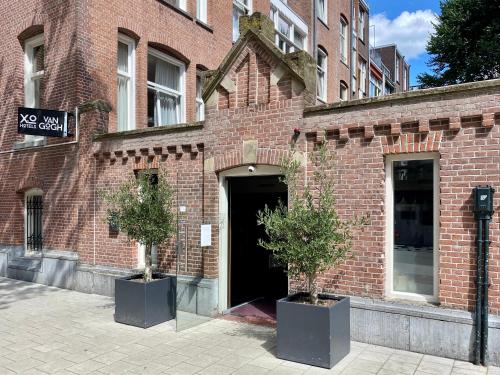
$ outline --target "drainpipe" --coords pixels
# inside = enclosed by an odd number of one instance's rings
[[[483,298],[482,311],[482,321],[481,326],[482,330],[481,339],[481,363],[485,366],[487,365],[488,349],[488,298],[489,280],[488,276],[489,250],[489,242],[490,244],[489,235],[489,219],[483,220],[484,226],[484,241],[483,239],[484,251],[483,253],[484,257]]]
[[[475,364],[480,366],[481,353],[482,341],[481,343],[482,334],[481,326],[482,320],[482,254],[482,220],[478,220],[477,225],[477,260],[476,287],[477,291],[476,296],[475,321]]]
[[[490,186],[478,186],[474,188],[474,210],[478,228],[477,237],[477,274],[476,281],[477,293],[475,317],[475,364],[481,364],[486,366],[488,361],[488,296],[489,280],[488,276],[489,254],[489,224],[494,212],[493,209],[493,197],[495,190]]]

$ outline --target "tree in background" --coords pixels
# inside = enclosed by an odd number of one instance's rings
[[[433,74],[426,73],[420,74],[417,78],[421,87],[434,87],[496,78],[500,78],[500,0],[445,0],[440,3],[441,13],[435,26],[435,32],[431,37],[426,48],[431,57],[428,66],[432,68]]]

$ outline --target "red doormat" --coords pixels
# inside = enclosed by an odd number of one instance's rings
[[[224,319],[248,323],[252,324],[263,325],[272,327],[276,327],[276,300],[264,298],[262,298],[234,307],[230,311],[230,312],[222,317]]]

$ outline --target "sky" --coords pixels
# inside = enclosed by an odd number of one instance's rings
[[[411,65],[410,72],[410,85],[416,85],[418,80],[416,78],[419,73],[431,71],[426,64],[430,56],[426,53],[425,47],[430,36],[433,31],[432,23],[440,12],[439,4],[439,0],[367,0],[370,8],[370,42],[372,45],[379,46],[387,44],[396,43],[401,54],[405,56],[406,61]]]

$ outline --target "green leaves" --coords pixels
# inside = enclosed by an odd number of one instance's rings
[[[107,204],[107,220],[118,226],[128,237],[146,245],[159,245],[167,241],[174,231],[174,215],[172,210],[173,200],[173,190],[168,183],[166,174],[159,171],[158,176],[151,170],[146,170],[138,176],[120,186],[117,190],[100,194]]]
[[[468,82],[497,78],[500,76],[500,4],[498,0],[448,0],[441,2],[441,14],[435,26],[435,34],[431,36],[427,46],[427,52],[432,56],[428,64],[433,69],[433,74],[424,73],[418,76],[419,84],[423,87],[433,87]]]
[[[328,151],[326,141],[312,155],[314,168],[312,180],[307,186],[303,186],[304,176],[301,170],[301,166],[292,151],[291,156],[283,161],[282,168],[284,175],[284,182],[288,185],[289,193],[289,207],[285,206],[281,201],[273,211],[267,207],[258,213],[258,224],[264,226],[268,240],[259,239],[259,245],[273,252],[275,258],[280,262],[288,265],[288,272],[291,277],[297,277],[304,274],[310,281],[309,290],[312,302],[317,299],[315,282],[318,274],[346,259],[349,255],[352,245],[352,229],[367,222],[365,218],[346,220],[342,220],[335,209],[334,188],[334,160],[332,154]]]

